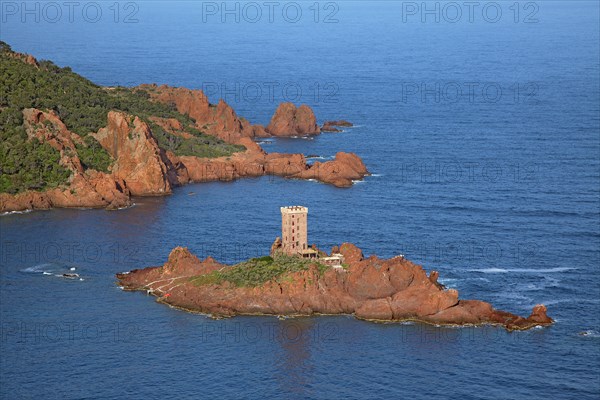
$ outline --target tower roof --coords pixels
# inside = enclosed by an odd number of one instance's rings
[[[308,213],[308,208],[303,206],[288,206],[284,207],[280,207],[281,211],[282,214],[286,213]]]

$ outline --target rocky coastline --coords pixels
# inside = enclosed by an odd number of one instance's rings
[[[187,155],[177,155],[160,145],[152,130],[161,128],[172,141],[191,137],[189,126],[185,126],[177,119],[152,115],[144,120],[137,115],[115,110],[108,112],[105,126],[90,134],[111,157],[111,164],[105,172],[85,167],[77,149],[86,146],[84,138],[71,130],[53,109],[22,108],[23,126],[29,140],[47,144],[60,153],[59,164],[70,172],[67,184],[41,190],[28,190],[17,193],[0,193],[0,213],[56,208],[98,208],[115,209],[126,208],[132,204],[132,196],[161,196],[170,194],[175,187],[195,182],[230,181],[241,178],[271,175],[294,179],[314,180],[339,187],[351,187],[354,181],[362,179],[370,173],[357,154],[340,152],[330,161],[309,163],[303,154],[266,153],[255,140],[259,138],[301,136],[320,134],[322,129],[317,124],[313,110],[307,105],[296,106],[290,103],[280,104],[267,127],[255,125],[238,116],[228,104],[221,99],[216,105],[210,103],[203,91],[152,84],[130,89],[145,93],[151,101],[174,107],[182,115],[189,116],[194,122],[194,129],[240,149],[229,156],[215,157],[202,157]],[[14,53],[8,55],[38,69],[38,61],[31,56]],[[325,132],[332,127],[331,122],[325,124]],[[110,91],[115,88],[103,88]]]
[[[226,266],[209,257],[201,261],[186,248],[176,247],[170,254],[168,260],[163,266],[145,268],[117,274],[118,283],[123,289],[133,291],[140,290],[157,297],[157,301],[178,308],[210,315],[217,318],[240,315],[301,316],[347,314],[363,320],[386,322],[416,321],[438,325],[497,325],[509,330],[525,330],[539,326],[548,326],[554,322],[546,313],[546,306],[536,304],[528,318],[495,309],[485,301],[459,299],[457,290],[447,289],[438,282],[438,274],[435,270],[427,274],[424,269],[401,256],[385,259],[375,256],[365,257],[359,248],[352,244],[345,243],[331,251],[343,255],[346,262],[343,267],[324,267],[316,262],[307,264],[304,269],[285,272],[258,285],[247,285],[240,281],[217,279],[213,278],[230,276],[238,266]]]

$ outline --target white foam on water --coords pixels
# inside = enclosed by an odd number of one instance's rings
[[[353,184],[361,183],[365,183],[367,181],[363,180],[352,180]]]
[[[437,280],[441,283],[444,283],[455,282],[459,280],[460,279],[452,278],[441,278]]]
[[[130,206],[120,207],[117,208],[116,211],[129,209],[134,207],[138,204],[136,203],[132,203]]]
[[[334,156],[315,156],[313,157],[306,157],[307,159],[312,160],[332,160],[336,157]]]
[[[44,270],[43,275],[52,275],[52,273],[51,272],[47,272],[45,271]]]
[[[517,300],[522,300],[529,303],[532,301],[532,298],[523,295],[515,292],[507,291],[505,292],[499,293],[495,296],[502,299]]]
[[[33,265],[35,266],[25,268],[25,269],[20,270],[21,272],[30,273],[45,273],[47,269],[54,267],[52,266],[54,265],[47,263],[42,263],[44,264]]]
[[[565,287],[565,285],[561,284],[561,280],[550,276],[544,276],[542,280],[538,280],[537,282],[526,283],[517,285],[520,289],[527,291],[539,291],[549,289],[547,288]]]
[[[529,284],[523,285],[525,286],[520,289],[531,291],[536,291],[541,290],[545,288],[545,285],[543,284],[527,283]]]
[[[29,210],[17,211],[12,211],[0,213],[0,216],[4,216],[16,214],[25,214],[30,212],[33,210],[27,209]]]
[[[510,269],[491,267],[493,268],[479,269],[474,269],[470,271],[485,273],[506,273],[510,272],[515,273],[557,273],[564,272],[572,270],[576,270],[578,268],[570,267],[561,267],[542,269],[522,268],[510,268]]]
[[[474,272],[489,273],[508,273],[509,271],[510,270],[499,268],[488,268],[486,269],[477,269],[473,270]]]
[[[590,303],[595,304],[600,303],[600,299],[591,299],[571,298],[565,298],[561,299],[556,299],[544,301],[540,302],[546,306],[551,305],[552,305],[564,303]]]
[[[536,273],[545,273],[564,272],[577,269],[579,268],[569,267],[555,267],[557,268],[541,269],[513,269],[509,271],[513,272],[517,272]]]

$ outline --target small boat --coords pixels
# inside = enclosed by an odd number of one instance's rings
[[[66,273],[62,274],[62,278],[63,277],[71,279],[79,278],[79,274],[75,273]]]

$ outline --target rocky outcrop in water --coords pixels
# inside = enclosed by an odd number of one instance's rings
[[[317,161],[309,168],[297,174],[297,177],[304,179],[315,179],[323,182],[332,184],[338,187],[352,187],[353,181],[361,179],[369,173],[361,159],[355,153],[350,153],[338,152],[333,160],[322,163]]]
[[[347,121],[343,120],[338,120],[336,121],[326,121],[321,128],[322,133],[323,132],[340,132],[342,131],[338,128],[341,127],[353,127],[353,124]]]
[[[397,321],[414,320],[443,325],[487,324],[500,325],[509,330],[522,330],[554,323],[546,314],[546,307],[542,305],[535,306],[531,315],[526,318],[495,309],[488,303],[476,300],[460,300],[457,289],[446,290],[437,283],[437,274],[434,270],[429,277],[423,268],[401,257],[383,259],[373,256],[366,258],[356,246],[346,243],[337,249],[345,258],[346,267],[320,270],[315,263],[305,270],[289,273],[256,287],[235,286],[229,282],[196,285],[189,279],[231,267],[216,262],[211,258],[201,261],[186,249],[178,247],[172,251],[165,266],[147,268],[117,275],[120,285],[129,290],[146,290],[158,297],[159,301],[170,305],[219,317],[246,314],[284,315],[353,314],[358,318],[377,321]]]
[[[296,136],[315,135],[321,132],[316,120],[313,110],[308,105],[302,105],[297,107],[292,103],[282,103],[278,107],[269,124],[266,128],[266,132],[271,135],[283,137],[288,136]]]

